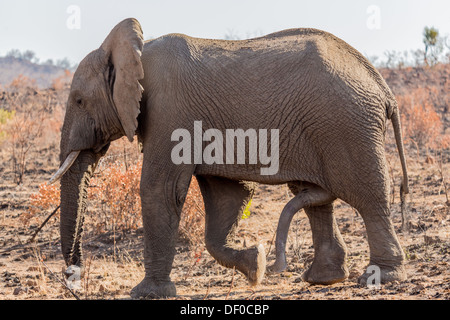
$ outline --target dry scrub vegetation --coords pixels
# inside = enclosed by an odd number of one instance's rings
[[[450,64],[440,64],[433,67],[406,68],[402,70],[386,69],[380,70],[396,95],[399,103],[406,146],[412,195],[408,199],[408,220],[402,229],[398,189],[401,178],[401,170],[392,131],[388,131],[386,146],[392,184],[392,216],[407,258],[407,270],[410,277],[405,282],[388,284],[376,291],[360,287],[355,281],[368,263],[368,247],[363,221],[356,211],[340,200],[336,204],[336,217],[348,249],[349,279],[342,283],[330,286],[312,286],[302,281],[300,275],[312,263],[313,251],[309,223],[303,211],[296,215],[291,227],[287,246],[288,270],[280,275],[266,275],[262,284],[255,288],[249,288],[243,276],[218,265],[205,249],[203,240],[204,210],[199,188],[194,177],[182,213],[177,250],[172,276],[178,285],[179,299],[450,299],[449,184],[450,134],[449,130],[450,78]],[[1,148],[0,187],[0,299],[73,299],[74,297],[60,282],[64,265],[59,245],[58,210],[40,230],[41,223],[59,206],[59,186],[45,184],[59,164],[59,139],[71,75],[67,73],[53,82],[51,89],[38,90],[33,81],[24,77],[17,78],[8,87],[0,88],[0,144]],[[106,157],[101,160],[89,190],[89,206],[83,240],[86,260],[86,271],[82,280],[82,288],[75,294],[82,299],[111,299],[128,298],[129,290],[143,278],[142,251],[143,230],[140,213],[139,184],[142,156],[136,145],[122,139],[113,143]],[[274,259],[274,236],[279,215],[283,207],[292,196],[286,186],[259,185],[250,208],[251,215],[241,220],[234,242],[244,248],[261,242],[265,247],[269,265]],[[33,242],[29,241],[39,230]]]

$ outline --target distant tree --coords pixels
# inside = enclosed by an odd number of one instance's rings
[[[444,38],[443,42],[445,47],[447,48],[446,59],[447,57],[447,63],[450,63],[450,36],[448,33]]]
[[[31,50],[27,50],[23,52],[17,49],[11,49],[11,50],[7,52],[6,57],[12,57],[18,59],[29,61],[33,63],[39,63],[39,59],[36,55],[36,53]]]
[[[22,53],[22,59],[32,62],[36,59],[36,55],[35,52],[34,52],[30,50],[27,50]]]
[[[258,29],[252,32],[246,32],[246,39],[248,39],[260,37],[264,36],[264,33],[262,29]]]
[[[17,49],[11,49],[6,53],[5,57],[13,58],[32,62],[33,63],[42,65],[47,66],[54,66],[71,71],[76,70],[78,64],[72,64],[67,57],[55,61],[52,59],[48,59],[45,61],[41,62],[34,51],[30,50],[26,50],[22,52]]]
[[[386,68],[394,68],[396,65],[398,61],[398,55],[396,51],[394,50],[390,51],[388,50],[384,52],[385,58],[386,56],[386,60],[385,64]]]
[[[228,29],[227,32],[224,37],[225,40],[240,40],[240,38],[236,32],[235,33],[234,29]]]
[[[57,60],[56,64],[54,64],[58,67],[69,70],[71,68],[71,64],[69,60],[67,59],[69,58],[64,58],[60,60]]]
[[[446,48],[449,49],[450,49],[450,35],[448,34],[444,37],[444,41],[443,41]]]
[[[54,65],[54,61],[51,59],[46,60],[43,64],[44,65],[53,66]]]
[[[7,52],[6,57],[12,57],[17,59],[21,59],[22,58],[22,54],[21,54],[20,50],[16,49],[11,49],[11,50]]]
[[[424,61],[427,66],[431,65],[433,65],[437,63],[439,59],[439,55],[443,52],[443,42],[439,35],[439,30],[433,27],[425,27],[423,33],[423,40],[425,47],[424,57]]]
[[[419,67],[423,65],[424,61],[424,56],[425,54],[423,50],[422,49],[419,49],[415,50],[410,50],[413,61],[413,65],[417,67]]]
[[[371,55],[373,56],[366,56],[366,57],[372,64],[373,65],[378,68],[378,67],[382,67],[381,66],[378,62],[379,61],[379,57],[375,55]]]

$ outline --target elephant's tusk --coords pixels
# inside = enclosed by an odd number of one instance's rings
[[[52,184],[61,179],[61,178],[70,168],[78,156],[80,152],[81,151],[72,151],[68,156],[61,167],[59,168],[57,172],[53,175],[48,184]]]

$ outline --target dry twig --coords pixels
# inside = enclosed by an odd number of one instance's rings
[[[41,225],[30,238],[28,241],[28,243],[29,243],[33,242],[38,233],[40,232],[45,225],[50,219],[53,215],[54,216],[59,209],[60,208],[60,204],[44,221]]]
[[[232,278],[229,290],[226,296],[225,300],[228,300],[228,298],[232,289],[234,285],[235,268],[236,267],[233,267],[232,274]]]
[[[47,266],[43,260],[42,258],[41,261],[42,263],[52,276],[65,288],[78,300],[81,300],[79,296],[75,293],[74,294],[73,290],[68,287],[66,283],[62,280]]]

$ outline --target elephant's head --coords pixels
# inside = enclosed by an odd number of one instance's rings
[[[60,227],[62,250],[67,265],[81,265],[81,248],[80,244],[84,213],[86,209],[85,202],[89,180],[99,159],[106,151],[110,142],[125,135],[132,141],[138,124],[137,119],[140,109],[140,102],[143,89],[139,82],[144,76],[142,65],[140,57],[143,49],[143,35],[139,22],[134,19],[127,19],[118,24],[107,37],[100,48],[90,53],[80,64],[74,75],[67,104],[67,108],[62,131],[60,149],[61,166],[57,173],[52,177],[51,182],[61,179],[61,223]]]

